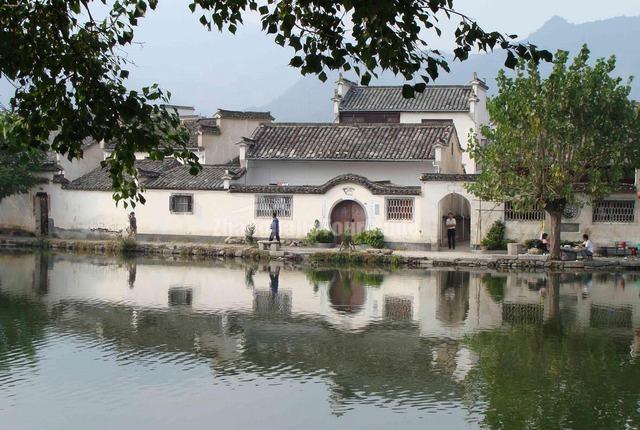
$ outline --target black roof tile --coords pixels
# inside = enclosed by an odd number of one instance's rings
[[[455,129],[452,120],[435,124],[345,124],[323,123],[313,124],[291,123],[280,123],[264,124],[258,127],[252,137],[252,143],[247,153],[247,159],[308,160],[350,160],[373,161],[404,161],[434,159],[435,153],[434,148],[437,143],[447,145]]]
[[[416,92],[414,98],[404,98],[402,94],[402,86],[359,86],[351,87],[345,95],[339,106],[340,112],[435,112],[439,111],[446,112],[465,112],[470,111],[469,100],[473,93],[471,85],[445,86],[428,85],[422,93]]]

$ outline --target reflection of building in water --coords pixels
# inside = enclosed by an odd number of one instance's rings
[[[505,324],[539,324],[550,316],[553,294],[541,295],[539,290],[546,285],[546,275],[542,273],[516,273],[488,275],[480,272],[436,271],[363,272],[355,270],[325,270],[305,272],[283,268],[279,271],[274,267],[256,268],[248,273],[242,265],[164,262],[142,259],[122,264],[105,257],[82,257],[70,255],[55,255],[49,259],[35,255],[5,256],[0,262],[1,290],[24,290],[24,285],[32,286],[26,294],[41,295],[44,302],[53,304],[70,299],[134,305],[140,308],[159,308],[188,307],[198,312],[253,312],[276,316],[315,315],[342,330],[362,330],[379,321],[409,321],[417,324],[423,337],[442,337],[456,339],[480,330],[490,329]],[[560,279],[561,284],[559,306],[563,323],[577,326],[623,330],[640,327],[640,301],[637,288],[633,286],[638,279],[636,275],[579,275],[563,274]],[[133,272],[135,279],[135,288],[128,288]],[[587,283],[591,292],[585,296],[581,293]]]
[[[181,287],[173,287],[169,288],[168,295],[168,302],[169,306],[186,306],[191,307],[193,300],[193,292],[192,288],[179,286]]]
[[[512,303],[504,302],[502,305],[502,318],[505,323],[514,324],[540,324],[543,322],[544,310],[543,304],[523,303]]]
[[[345,270],[346,271],[335,271],[335,274],[330,282],[329,291],[329,299],[332,307],[339,312],[350,314],[357,313],[363,309],[366,298],[365,286],[357,272]]]
[[[433,271],[394,272],[375,276],[335,271],[317,276],[284,268],[280,271],[275,295],[269,270],[255,271],[253,288],[245,288],[245,267],[216,265],[217,263],[190,264],[138,262],[135,289],[127,288],[128,269],[109,260],[95,261],[68,256],[56,257],[48,272],[49,290],[40,297],[32,287],[32,278],[41,269],[31,256],[0,260],[0,290],[28,295],[47,313],[52,324],[66,332],[104,339],[117,347],[122,361],[135,360],[158,351],[190,354],[197,360],[205,359],[217,377],[237,377],[238,370],[260,376],[328,380],[332,411],[339,413],[361,399],[373,402],[423,405],[427,402],[461,401],[466,389],[461,383],[479,359],[466,343],[460,340],[464,335],[506,324],[537,324],[540,318],[546,318],[552,294],[542,298],[532,285],[542,284],[543,274],[499,274],[502,280],[491,288],[482,280],[487,274],[473,273],[462,276]],[[631,354],[637,357],[640,344],[640,303],[637,290],[629,285],[634,277],[625,275],[626,288],[622,289],[619,282],[608,282],[611,278],[595,280],[588,298],[582,298],[583,278],[563,278],[559,303],[576,315],[575,324],[600,328],[624,334],[625,349],[631,345]],[[356,284],[365,289],[359,311],[350,313],[336,311],[335,303],[357,304],[344,292],[331,297],[330,290],[335,278],[349,280],[349,288]],[[536,319],[522,317],[526,308],[536,309]],[[539,279],[520,282],[526,276]],[[350,299],[337,302],[337,297]]]
[[[436,316],[440,321],[446,324],[457,325],[462,323],[467,319],[469,308],[469,272],[453,271],[441,271],[436,273],[438,284],[439,298]]]
[[[384,318],[389,320],[408,321],[413,320],[413,298],[405,296],[384,296]]]
[[[253,309],[254,313],[261,315],[266,315],[286,317],[291,315],[292,305],[291,291],[286,291],[280,290],[277,294],[273,294],[272,290],[255,289],[254,294]]]

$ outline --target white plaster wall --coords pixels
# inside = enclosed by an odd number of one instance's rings
[[[104,151],[99,143],[96,142],[89,146],[84,148],[82,158],[70,161],[64,156],[58,155],[58,162],[63,169],[65,178],[71,181],[89,172],[99,166],[100,162],[104,159]]]
[[[454,135],[447,146],[440,149],[441,159],[439,165],[439,173],[463,173],[462,155],[462,151],[456,135]]]
[[[613,200],[635,200],[635,223],[625,223],[603,222],[593,223],[593,210],[584,197],[580,197],[585,203],[577,217],[569,220],[563,219],[562,223],[579,223],[579,232],[561,232],[561,240],[581,241],[584,233],[589,234],[592,241],[596,244],[603,244],[613,245],[614,241],[627,240],[630,244],[640,242],[640,203],[635,195],[631,193],[616,193],[606,198]],[[506,221],[506,236],[510,239],[521,241],[538,238],[542,231],[550,233],[550,219],[547,214],[544,221]],[[503,210],[503,205],[498,205],[499,210]],[[505,219],[500,211],[501,219]]]
[[[397,185],[412,185],[416,186],[420,184],[420,176],[424,173],[436,172],[432,161],[409,162],[363,162],[341,161],[284,161],[248,160],[248,172],[242,180],[248,184],[270,184],[285,183],[291,185],[321,185],[337,176],[350,173],[363,176],[373,181],[383,181],[388,180]]]
[[[400,123],[421,123],[423,119],[434,120],[452,120],[456,129],[461,148],[466,151],[468,144],[471,129],[475,132],[479,131],[479,126],[477,126],[469,112],[402,112],[400,115]],[[462,156],[462,162],[467,173],[475,173],[475,164],[470,158],[468,153],[464,152]],[[486,110],[486,106],[483,108]]]
[[[256,237],[265,237],[269,235],[271,218],[255,218],[255,195],[220,191],[190,191],[149,190],[145,193],[146,203],[135,208],[139,234],[225,237],[230,236],[243,236],[246,224],[256,224]],[[367,228],[382,228],[386,241],[418,243],[422,241],[422,207],[419,196],[415,196],[413,221],[385,221],[385,196],[372,195],[368,189],[359,185],[346,183],[338,185],[323,195],[293,195],[293,218],[280,218],[281,238],[304,238],[317,218],[325,228],[329,226],[331,209],[338,202],[344,200],[356,200],[364,207],[367,215]],[[131,210],[115,206],[111,192],[61,190],[51,197],[51,215],[58,229],[99,234],[125,231],[128,225],[127,213]],[[169,198],[172,193],[192,194],[194,199],[193,214],[174,214],[169,211]],[[350,195],[345,194],[344,188],[352,190]]]
[[[35,197],[36,193],[43,192],[47,193],[50,198],[50,205],[52,195],[57,193],[59,189],[59,185],[49,183],[45,183],[32,188],[28,193],[16,194],[6,197],[0,201],[0,229],[17,230],[21,230],[33,233],[36,233],[36,216]],[[52,176],[49,172],[36,175],[47,178],[49,181]]]
[[[438,242],[438,233],[442,221],[438,209],[438,203],[446,196],[452,192],[460,195],[469,201],[471,209],[471,245],[479,245],[493,224],[497,220],[504,220],[504,204],[495,202],[481,201],[466,191],[463,182],[443,182],[432,181],[423,183],[421,203],[423,239],[426,243],[434,244]],[[587,233],[595,244],[603,244],[613,245],[613,241],[627,240],[630,244],[640,242],[640,204],[635,205],[635,223],[592,223],[592,208],[587,204],[581,208],[580,213],[575,219],[563,220],[563,223],[579,223],[579,232],[562,232],[561,239],[577,241],[582,239],[582,234]],[[506,238],[521,242],[530,239],[538,238],[541,231],[550,232],[550,221],[547,215],[545,221],[506,221]],[[625,199],[636,199],[635,195],[630,193],[612,194],[608,199],[620,200]]]
[[[55,228],[59,229],[92,233],[117,233],[125,230],[128,225],[127,212],[121,202],[117,208],[111,192],[67,190],[59,188],[52,193],[50,200],[50,216],[54,221]]]
[[[244,137],[250,137],[258,126],[266,121],[262,120],[256,120],[225,118],[219,118],[218,123],[220,130],[220,135],[202,135],[202,142],[204,149],[204,156],[207,164],[224,164],[239,156],[239,150],[236,144]]]

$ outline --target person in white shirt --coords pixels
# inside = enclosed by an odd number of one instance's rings
[[[586,258],[587,257],[593,257],[594,247],[592,242],[587,234],[583,234],[583,245],[582,243],[583,250],[581,251],[581,255]]]
[[[452,212],[448,212],[448,217],[445,222],[446,230],[447,228],[447,233],[448,245],[449,249],[455,249],[455,242],[456,224],[456,220]]]

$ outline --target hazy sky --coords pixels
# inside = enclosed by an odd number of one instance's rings
[[[210,113],[219,107],[235,109],[266,104],[300,79],[298,72],[286,66],[292,52],[274,44],[271,38],[261,33],[257,22],[251,22],[239,30],[235,36],[206,31],[198,22],[198,15],[192,15],[187,7],[188,1],[160,0],[158,8],[142,20],[135,39],[143,44],[130,49],[130,59],[136,63],[131,67],[132,87],[155,82],[173,93],[173,103],[195,105],[200,112]],[[640,0],[609,0],[604,7],[601,0],[455,0],[456,8],[479,21],[483,28],[517,34],[523,38],[537,29],[554,15],[559,15],[574,23],[579,23],[623,15],[640,16]],[[437,48],[446,49],[451,47],[450,39],[433,40]],[[1,100],[6,103],[7,85],[0,85]]]

